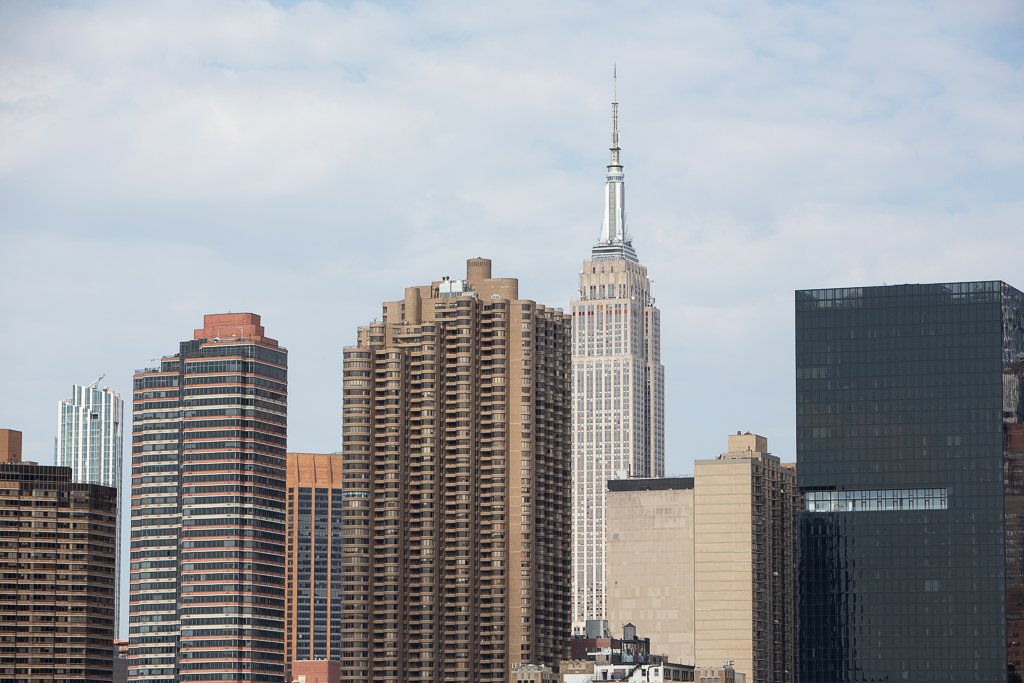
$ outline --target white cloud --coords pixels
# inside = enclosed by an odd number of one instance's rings
[[[608,131],[610,63],[617,60],[630,219],[638,251],[656,281],[663,315],[670,404],[669,467],[685,472],[692,457],[716,454],[731,430],[753,428],[768,435],[780,454],[792,456],[792,289],[830,285],[1003,277],[1021,286],[1019,228],[1024,208],[1024,47],[1019,40],[1024,14],[1014,2],[694,3],[298,3],[284,7],[240,0],[219,2],[4,4],[0,15],[0,248],[19,257],[7,266],[0,353],[15,359],[1,412],[43,459],[50,453],[53,405],[70,385],[106,371],[127,391],[131,370],[185,340],[207,311],[251,309],[263,315],[268,331],[292,349],[291,443],[296,449],[337,450],[341,346],[407,284],[460,273],[467,256],[491,256],[498,274],[520,276],[523,294],[565,307],[598,226]]]

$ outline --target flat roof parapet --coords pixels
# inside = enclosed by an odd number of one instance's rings
[[[646,478],[614,479],[607,482],[609,492],[647,491],[666,490],[682,490],[694,488],[694,477],[665,477],[663,478]]]

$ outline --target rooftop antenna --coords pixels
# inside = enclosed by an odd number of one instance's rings
[[[617,84],[617,64],[613,62],[613,93],[612,110],[613,120],[612,143],[611,152],[612,150],[612,165],[619,165],[619,138],[618,115]]]

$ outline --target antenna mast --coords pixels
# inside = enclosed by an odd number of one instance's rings
[[[618,113],[617,86],[617,64],[613,63],[613,90],[612,113],[613,122],[611,156],[611,165],[616,166],[620,166],[619,151],[620,153],[619,140]]]

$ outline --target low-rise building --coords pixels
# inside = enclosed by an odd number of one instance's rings
[[[590,683],[596,681],[615,681],[643,683],[661,683],[671,681],[695,681],[695,671],[694,666],[668,663],[646,664],[618,664],[608,663],[600,664],[589,662],[591,671],[583,673],[573,673],[563,672],[562,677],[562,683]]]
[[[587,636],[573,639],[572,646],[572,659],[560,662],[561,683],[590,683],[594,681],[642,681],[646,683],[660,683],[664,681],[695,681],[695,670],[692,665],[669,662],[663,655],[651,654],[650,638],[640,638],[632,624],[625,624],[622,639],[613,638],[607,633],[606,622],[590,620],[587,624]]]
[[[560,680],[558,674],[552,669],[545,665],[515,663],[512,667],[510,679],[510,683],[559,683]]]
[[[744,674],[736,672],[730,662],[724,662],[720,665],[714,666],[697,666],[696,670],[695,683],[745,683],[746,677]]]
[[[293,683],[340,683],[341,667],[340,662],[333,660],[295,660],[290,663],[290,676],[289,680]]]

